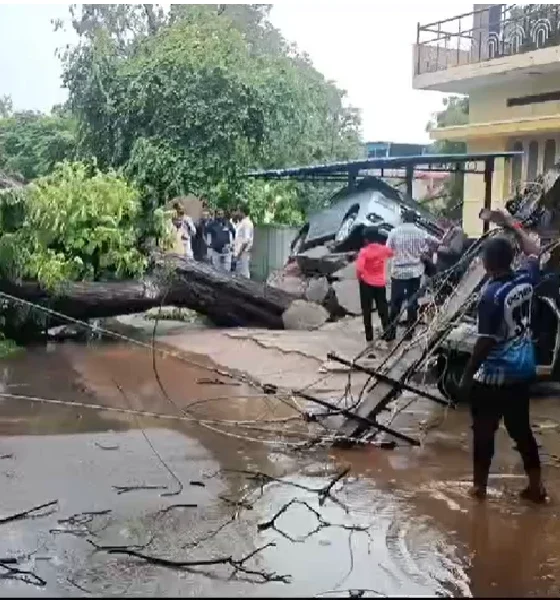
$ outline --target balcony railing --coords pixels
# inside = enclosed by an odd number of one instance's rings
[[[424,25],[418,24],[415,63],[415,75],[443,70],[460,65],[478,63],[548,47],[560,45],[560,6],[552,4],[530,5],[495,5],[448,19]]]

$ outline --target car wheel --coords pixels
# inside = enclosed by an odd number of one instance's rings
[[[437,387],[441,394],[450,402],[457,404],[460,400],[460,383],[466,364],[466,360],[462,360],[458,358],[452,358],[446,357],[441,376],[439,377]]]
[[[345,217],[342,222],[338,231],[335,236],[335,242],[338,243],[342,242],[348,238],[353,228],[357,218],[358,212],[352,212]]]

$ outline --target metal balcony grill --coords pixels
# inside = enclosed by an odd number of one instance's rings
[[[560,6],[551,4],[511,5],[496,4],[486,8],[432,23],[417,26],[417,42],[415,68],[415,75],[444,70],[461,65],[478,63],[532,51],[560,44]]]

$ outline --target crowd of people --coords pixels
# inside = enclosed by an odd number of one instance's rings
[[[233,273],[246,278],[250,278],[250,267],[254,233],[254,226],[246,205],[241,205],[232,212],[231,216],[226,216],[225,211],[220,208],[213,213],[206,208],[203,209],[201,217],[195,221],[187,214],[181,204],[177,202],[173,207],[174,242],[170,251],[196,261],[211,264],[217,270],[229,273]]]
[[[495,433],[502,419],[522,458],[529,485],[521,492],[524,498],[537,502],[546,501],[547,494],[542,482],[538,447],[531,429],[529,410],[530,385],[536,376],[536,354],[531,334],[532,291],[541,277],[538,257],[540,250],[538,236],[521,228],[508,213],[489,210],[488,219],[511,233],[525,257],[517,271],[513,267],[515,248],[506,236],[494,236],[484,242],[482,257],[487,276],[478,301],[478,338],[462,377],[461,391],[471,408],[473,436],[473,495],[478,498],[486,497],[490,466],[493,457]],[[439,277],[438,294],[447,294],[459,278],[453,278],[453,272],[465,249],[466,237],[460,226],[448,220],[441,223],[445,235],[438,239],[415,224],[415,214],[406,210],[400,224],[385,237],[372,226],[364,230],[364,243],[355,262],[367,349],[385,348],[396,339],[397,322],[404,302],[408,311],[404,339],[412,339],[418,320],[418,298],[423,277]],[[173,225],[177,234],[172,251],[193,260],[210,263],[217,270],[249,278],[254,229],[247,206],[241,205],[228,217],[221,208],[212,213],[206,209],[195,223],[178,202],[174,207]],[[375,341],[371,317],[374,303],[380,319],[382,331]],[[386,271],[390,272],[390,300],[387,300]]]
[[[426,231],[415,224],[415,215],[410,211],[405,211],[402,217],[402,224],[392,230],[386,240],[375,227],[369,227],[364,232],[365,243],[358,255],[356,266],[360,290],[360,297],[366,341],[368,345],[385,348],[387,342],[394,341],[396,334],[396,321],[405,302],[407,307],[407,319],[405,339],[413,339],[415,323],[418,319],[418,294],[423,276],[432,277],[450,269],[460,258],[467,238],[461,228],[448,220],[441,220],[446,234],[440,239],[430,235]],[[374,302],[381,322],[383,332],[374,345],[374,340],[371,313]],[[387,300],[386,277],[388,260],[390,263],[391,292],[389,304]]]
[[[534,232],[524,231],[508,213],[489,210],[488,220],[510,232],[524,256],[519,269],[514,269],[515,248],[509,238],[502,235],[487,238],[482,249],[482,259],[486,273],[477,308],[478,337],[462,377],[460,388],[464,400],[470,405],[473,435],[473,485],[470,493],[479,500],[486,497],[490,467],[494,452],[494,439],[501,419],[522,458],[529,485],[520,493],[523,498],[539,503],[546,501],[547,493],[542,482],[539,452],[531,427],[529,407],[531,383],[536,379],[537,367],[536,354],[531,331],[532,298],[534,289],[542,277],[539,264],[540,242]],[[436,239],[414,224],[413,214],[406,213],[402,224],[391,231],[386,242],[375,229],[368,228],[364,233],[365,243],[359,253],[356,265],[367,345],[372,345],[374,336],[371,320],[372,305],[375,300],[383,332],[376,344],[385,345],[395,339],[396,322],[403,302],[407,302],[406,338],[412,338],[418,315],[418,293],[422,276],[433,276],[445,272],[446,277],[461,257],[466,239],[460,227],[450,222],[445,223],[446,232],[442,239]],[[386,264],[391,259],[390,309],[387,304],[385,280]]]

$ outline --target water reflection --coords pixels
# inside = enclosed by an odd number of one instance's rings
[[[559,589],[556,580],[560,574],[558,570],[558,536],[560,532],[557,521],[556,511],[549,508],[498,507],[492,504],[474,506],[469,513],[469,546],[471,550],[471,565],[469,569],[472,593],[475,597],[486,596],[557,597]]]
[[[522,505],[512,493],[522,486],[517,459],[505,438],[500,438],[492,498],[482,505],[467,497],[470,462],[465,445],[468,422],[460,410],[450,415],[441,434],[430,437],[425,448],[388,451],[373,449],[292,455],[238,439],[222,436],[185,421],[166,421],[85,408],[77,403],[181,415],[174,403],[206,418],[246,419],[290,416],[290,407],[255,395],[252,389],[227,382],[201,383],[216,375],[173,358],[158,357],[158,369],[170,403],[155,381],[150,351],[121,344],[85,347],[74,344],[60,344],[51,351],[36,348],[2,365],[0,393],[60,400],[65,404],[45,404],[7,397],[0,399],[0,455],[14,455],[0,462],[6,512],[56,494],[64,500],[64,513],[111,508],[111,543],[121,543],[139,532],[156,535],[154,552],[183,557],[185,544],[227,523],[199,552],[199,556],[245,552],[270,541],[277,545],[263,553],[262,563],[267,569],[292,575],[292,585],[269,584],[256,586],[240,582],[216,582],[200,575],[180,574],[98,555],[94,558],[71,536],[48,536],[48,529],[60,527],[56,522],[24,521],[4,532],[3,553],[28,549],[40,538],[52,556],[65,556],[64,567],[51,561],[44,568],[50,581],[60,581],[60,568],[78,574],[95,593],[164,594],[297,596],[302,595],[348,595],[348,589],[363,589],[363,598],[375,595],[506,596],[557,596],[560,577],[558,543],[560,536],[556,505],[535,508]],[[186,486],[174,503],[197,503],[198,509],[156,516],[164,501],[156,490],[117,495],[111,486],[131,483],[173,485],[137,430],[144,427],[153,445]],[[341,468],[351,465],[351,478],[336,493],[349,510],[329,502],[320,507],[317,495],[300,487],[320,488]],[[241,471],[262,472],[298,483],[300,488],[275,482],[265,486]],[[559,423],[554,402],[538,405],[536,414],[541,423]],[[257,528],[295,497],[298,501],[277,520],[281,531]],[[555,429],[547,428],[541,442],[554,454]],[[547,473],[553,495],[558,487],[555,470]],[[54,583],[49,592],[69,595],[71,591]],[[239,499],[245,502],[239,518],[231,519]],[[195,479],[205,486],[188,486]]]

